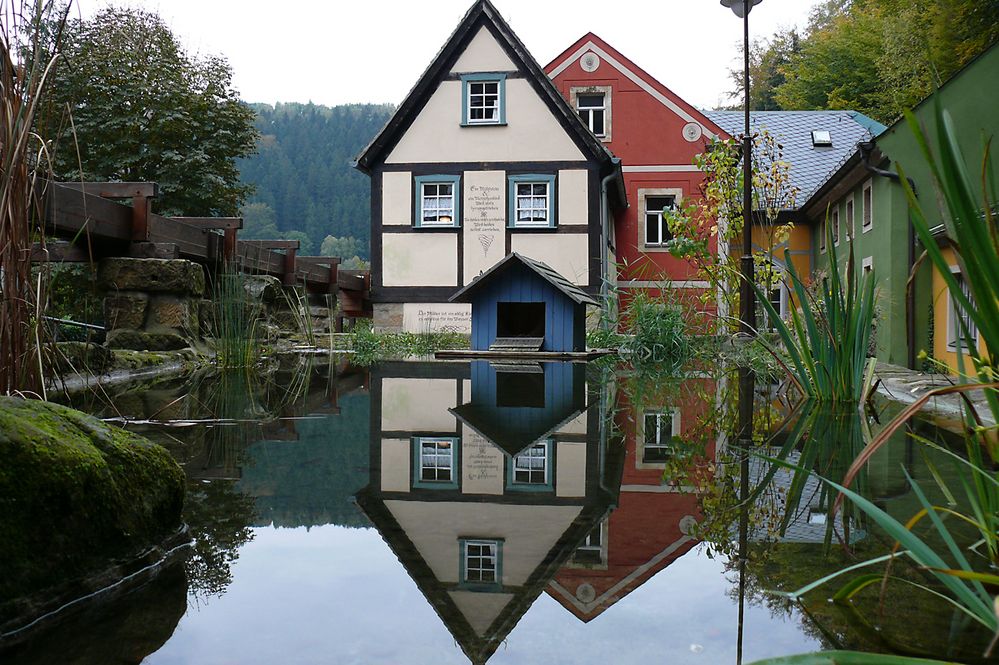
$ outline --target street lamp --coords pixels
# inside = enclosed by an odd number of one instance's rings
[[[745,95],[744,114],[743,165],[744,172],[743,211],[744,226],[741,265],[743,279],[740,292],[740,317],[742,332],[751,337],[755,335],[755,296],[753,288],[754,278],[754,268],[752,254],[752,179],[750,119],[749,43],[749,14],[755,5],[760,4],[763,0],[721,0],[722,5],[732,10],[744,22],[744,89]]]
[[[752,253],[752,184],[750,116],[749,43],[749,12],[763,0],[721,0],[722,5],[731,9],[744,23],[744,88],[745,94],[743,156],[744,175],[743,204],[743,250],[741,258],[742,279],[740,299],[740,317],[742,332],[751,337],[755,334],[755,316],[754,267]],[[740,499],[744,502],[749,498],[749,452],[753,438],[754,375],[751,369],[745,365],[739,368],[738,441],[741,449],[740,472]],[[748,558],[748,505],[740,511],[738,552],[739,566],[739,608],[736,661],[738,665],[742,663],[745,620],[745,577]]]

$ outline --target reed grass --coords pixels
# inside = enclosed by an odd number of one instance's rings
[[[216,280],[214,297],[215,315],[215,335],[217,362],[221,368],[232,368],[249,367],[255,364],[259,356],[258,325],[262,315],[261,306],[250,299],[245,288],[246,276],[239,271],[237,266],[227,263],[219,273]]]
[[[31,278],[31,243],[44,237],[44,226],[39,223],[43,184],[51,173],[49,143],[35,131],[36,117],[45,97],[47,85],[58,58],[55,46],[59,43],[69,6],[59,7],[54,1],[26,0],[7,2],[0,1],[0,395],[16,391],[43,391],[42,328],[41,310],[44,299],[44,280]]]
[[[783,320],[757,284],[754,289],[782,343],[783,349],[763,341],[802,395],[820,402],[860,403],[864,397],[870,340],[875,314],[875,276],[873,270],[865,272],[858,277],[851,244],[845,275],[841,275],[836,251],[831,234],[831,224],[826,223],[830,272],[817,283],[813,294],[796,271],[789,251],[785,250],[785,262],[797,307],[792,307],[788,320]]]

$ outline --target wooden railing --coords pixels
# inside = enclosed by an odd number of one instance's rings
[[[198,262],[215,271],[227,262],[245,273],[270,275],[280,278],[285,285],[302,284],[310,293],[335,295],[340,303],[341,316],[355,318],[371,316],[369,271],[341,271],[338,257],[299,256],[300,243],[296,240],[238,240],[238,232],[242,227],[242,218],[167,217],[151,213],[151,202],[158,194],[157,183],[49,183],[45,186],[44,217],[47,239],[44,245],[36,243],[32,250],[32,260],[39,262],[84,262],[111,256],[146,258],[183,258]],[[113,198],[130,200],[131,206],[116,202]]]

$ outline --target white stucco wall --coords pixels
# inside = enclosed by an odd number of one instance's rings
[[[515,252],[545,263],[575,284],[584,286],[589,283],[588,235],[584,234],[548,234],[528,233],[514,233],[511,240],[511,249]]]
[[[450,73],[502,72],[515,70],[516,66],[486,27],[482,27],[469,43],[452,68]]]
[[[412,187],[412,172],[383,172],[382,177],[382,225],[412,225],[413,198]]]
[[[589,223],[588,208],[587,170],[559,170],[558,175],[558,219],[560,225],[585,225]]]
[[[381,428],[384,431],[452,433],[457,430],[455,417],[447,410],[457,406],[457,382],[452,379],[384,378],[382,383]]]
[[[442,233],[387,233],[382,235],[382,280],[384,286],[457,286],[457,235],[453,233]]]

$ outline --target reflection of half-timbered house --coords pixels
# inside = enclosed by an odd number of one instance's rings
[[[471,661],[483,664],[523,616],[573,550],[606,514],[615,498],[620,469],[601,441],[601,412],[595,405],[601,400],[598,387],[586,384],[583,366],[559,363],[493,366],[482,360],[469,363],[394,363],[372,370],[371,482],[356,499]]]
[[[598,293],[609,265],[605,228],[610,206],[624,200],[619,168],[608,150],[586,127],[489,1],[477,0],[386,126],[357,159],[357,167],[371,176],[372,297],[375,327],[419,332],[447,326],[468,332],[469,305],[447,302],[453,294],[512,251],[542,262],[588,292]]]
[[[636,589],[690,550],[698,542],[691,534],[691,528],[699,517],[698,496],[685,484],[697,481],[705,468],[704,461],[715,457],[715,442],[709,416],[715,381],[708,379],[690,378],[664,389],[636,390],[625,381],[618,393],[617,428],[623,438],[625,452],[618,505],[582,542],[549,584],[547,592],[580,620],[588,622]],[[643,395],[640,404],[629,396],[629,392]],[[683,479],[672,477],[677,470],[686,475]]]

